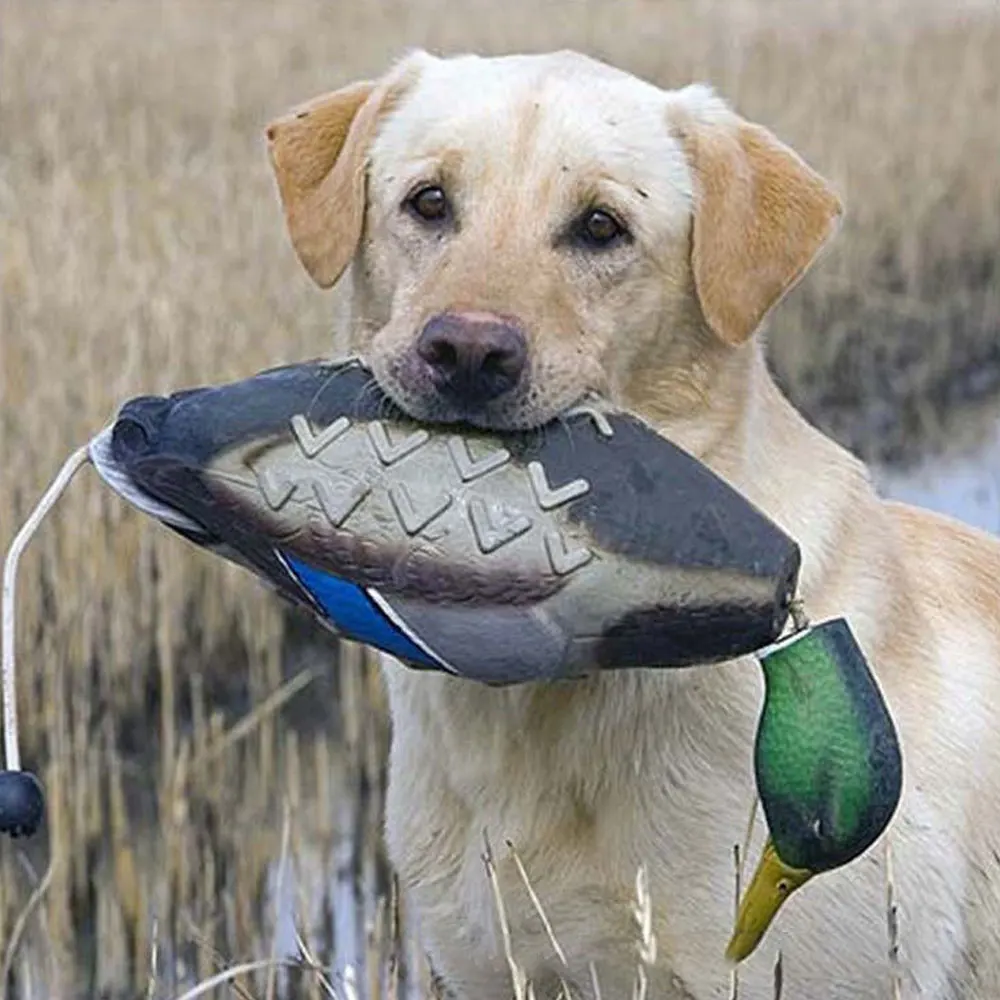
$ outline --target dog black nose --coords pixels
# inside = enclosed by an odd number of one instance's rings
[[[523,331],[514,323],[490,313],[455,312],[436,315],[425,326],[418,339],[416,349],[419,356],[430,367],[435,384],[440,392],[465,405],[489,401],[511,390],[521,377],[527,362],[527,343]]]

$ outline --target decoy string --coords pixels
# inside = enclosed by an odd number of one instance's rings
[[[6,768],[13,771],[21,770],[16,698],[15,648],[15,600],[16,578],[20,556],[39,527],[47,513],[63,493],[78,470],[90,461],[89,446],[85,445],[78,449],[68,458],[11,543],[4,561],[2,590],[2,668],[3,735]]]

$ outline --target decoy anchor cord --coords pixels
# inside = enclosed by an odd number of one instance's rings
[[[15,772],[21,770],[16,698],[15,650],[15,592],[18,564],[21,555],[48,512],[63,493],[78,470],[90,461],[89,444],[78,449],[68,458],[11,543],[4,561],[2,591],[2,689],[5,768]]]

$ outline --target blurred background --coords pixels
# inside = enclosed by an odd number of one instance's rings
[[[269,119],[321,91],[380,72],[407,47],[491,53],[575,47],[668,86],[702,79],[796,148],[843,193],[849,212],[837,242],[769,323],[769,354],[781,384],[810,419],[870,461],[885,492],[940,508],[992,531],[1000,526],[1000,9],[994,0],[297,0],[5,0],[0,9],[0,547],[5,547],[67,454],[104,425],[125,397],[250,375],[263,367],[333,352],[337,296],[318,292],[292,257],[266,159],[261,131]],[[274,968],[238,978],[210,995],[246,997],[425,994],[432,988],[381,855],[379,829],[388,729],[378,676],[358,647],[337,645],[245,576],[135,515],[84,471],[24,557],[19,595],[20,707],[27,761],[48,787],[49,821],[35,842],[0,842],[0,995],[12,998],[175,998],[234,963],[308,953],[328,974]]]

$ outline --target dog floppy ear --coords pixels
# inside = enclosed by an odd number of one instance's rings
[[[403,63],[379,82],[358,82],[311,100],[271,123],[266,130],[269,157],[276,179],[292,245],[306,270],[321,288],[333,286],[350,262],[361,238],[365,212],[365,185],[368,152],[380,120],[402,93],[413,75],[413,60]]]
[[[837,229],[843,205],[824,179],[770,132],[735,115],[705,87],[691,87],[677,95],[682,98],[672,110],[673,123],[682,143],[693,175],[694,199],[691,258],[695,286],[705,320],[722,341],[734,345],[745,342],[759,326],[766,315],[799,279]]]

